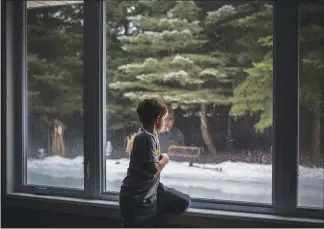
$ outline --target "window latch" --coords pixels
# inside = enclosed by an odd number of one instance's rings
[[[50,190],[48,188],[40,187],[33,187],[34,193],[36,195],[48,195],[50,194]]]

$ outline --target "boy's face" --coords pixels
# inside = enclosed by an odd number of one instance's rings
[[[163,116],[159,116],[156,121],[155,126],[155,131],[158,132],[162,132],[165,126],[165,120],[168,115],[168,113]]]
[[[169,114],[166,118],[165,120],[165,124],[164,131],[169,131],[173,128],[174,122],[173,116]]]

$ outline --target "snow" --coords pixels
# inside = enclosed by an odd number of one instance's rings
[[[163,171],[161,175],[161,182],[168,186],[176,188],[191,195],[193,197],[227,200],[266,203],[271,203],[272,189],[272,165],[253,164],[241,162],[225,162],[218,164],[195,164],[190,168],[188,162],[179,162],[171,161]],[[36,159],[28,160],[27,168],[27,180],[28,184],[64,187],[83,189],[83,165],[83,157],[79,157],[72,159],[68,159],[55,156],[42,159]],[[324,172],[323,168],[310,168],[299,166],[299,183],[298,187],[299,197],[299,205],[314,207],[324,207]],[[129,161],[128,159],[121,159],[117,160],[106,160],[106,190],[118,192],[123,178],[125,177]]]
[[[173,58],[173,61],[172,59],[171,64],[175,64],[179,63],[180,64],[184,63],[185,64],[190,63],[188,64],[193,64],[194,62],[187,57],[184,57],[178,54]]]
[[[183,86],[187,84],[190,80],[189,74],[185,71],[184,70],[180,70],[177,72],[171,72],[164,75],[163,76],[163,77],[166,82],[169,81],[174,81],[178,82]]]
[[[231,5],[225,5],[219,8],[219,9],[215,11],[207,12],[209,18],[214,20],[216,22],[222,18],[231,16],[235,14],[236,12],[235,8]]]

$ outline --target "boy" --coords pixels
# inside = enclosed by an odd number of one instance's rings
[[[160,154],[160,146],[157,133],[161,132],[165,123],[165,119],[168,114],[168,110],[165,104],[155,99],[145,99],[138,104],[137,113],[142,126],[134,139],[127,175],[123,181],[120,192],[119,201],[122,219],[124,227],[155,227],[160,219],[161,221],[164,214],[179,214],[185,211],[190,205],[190,197],[187,195],[173,189],[163,186],[160,182],[160,173],[169,162],[169,158],[167,154]]]

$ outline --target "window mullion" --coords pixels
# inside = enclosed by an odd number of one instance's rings
[[[105,191],[106,181],[106,147],[107,139],[106,135],[107,131],[106,100],[106,90],[107,92],[106,83],[106,56],[107,49],[106,46],[107,37],[106,30],[106,0],[101,1],[101,7],[100,11],[102,15],[99,20],[101,31],[99,35],[102,40],[102,46],[100,50],[102,59],[101,62],[101,69],[102,71],[100,79],[101,79],[101,84],[99,85],[100,89],[101,106],[99,112],[102,119],[100,133],[102,136],[102,140],[101,144],[103,148],[101,152],[99,152],[100,174],[100,194]]]
[[[84,1],[84,52],[83,56],[84,64],[84,91],[83,95],[84,105],[84,184],[85,196],[88,198],[94,198],[98,197],[101,191],[101,177],[102,165],[100,155],[103,151],[104,147],[103,135],[102,128],[104,124],[103,113],[103,102],[104,66],[104,58],[105,50],[103,50],[104,38],[103,30],[104,10],[104,1]]]
[[[13,38],[14,42],[13,49],[13,66],[12,66],[14,73],[14,88],[11,89],[14,91],[14,131],[15,135],[14,150],[15,153],[14,158],[15,163],[14,167],[15,175],[15,191],[20,191],[22,186],[26,183],[27,173],[26,175],[27,163],[26,159],[27,151],[27,107],[27,70],[26,66],[27,54],[27,45],[26,38],[27,40],[26,25],[27,21],[26,12],[26,1],[13,2],[14,13],[13,11]]]
[[[276,211],[281,214],[288,214],[293,212],[296,208],[297,196],[297,174],[298,152],[298,115],[299,111],[298,98],[299,73],[298,68],[299,64],[298,51],[299,44],[298,39],[298,0],[287,1],[283,0],[277,0],[274,9],[274,73],[273,84],[274,104],[273,115],[274,125],[273,174],[273,201]]]

